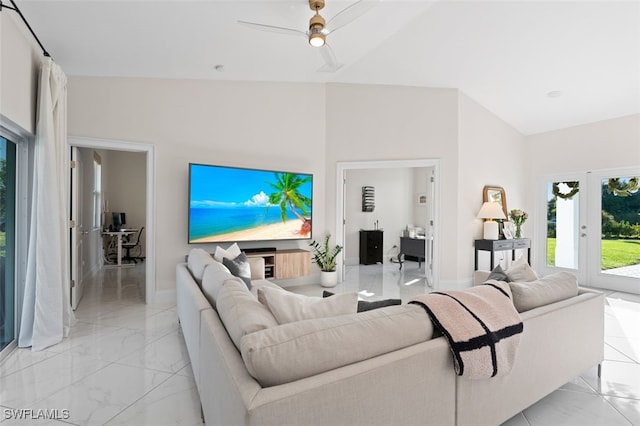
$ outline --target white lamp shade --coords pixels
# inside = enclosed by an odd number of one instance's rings
[[[477,216],[479,218],[492,220],[490,219],[506,219],[504,212],[500,203],[494,202],[484,202]]]

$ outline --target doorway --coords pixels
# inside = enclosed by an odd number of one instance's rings
[[[144,246],[144,298],[145,303],[153,303],[155,299],[155,225],[153,212],[155,203],[155,172],[154,149],[152,145],[118,141],[70,137],[69,146],[91,153],[85,159],[83,167],[97,169],[104,169],[109,167],[108,162],[98,154],[99,160],[94,156],[94,152],[111,154],[121,158],[138,156],[143,158],[145,169],[141,176],[133,178],[126,182],[115,182],[110,193],[108,188],[100,194],[96,194],[94,179],[91,191],[83,191],[85,200],[83,204],[91,207],[89,214],[85,214],[81,226],[75,227],[77,238],[86,238],[85,244],[71,244],[72,253],[78,246],[87,245],[82,251],[83,255],[77,252],[71,256],[87,265],[87,259],[81,260],[85,256],[90,256],[90,261],[93,265],[97,261],[103,264],[102,233],[104,227],[109,225],[108,215],[113,209],[124,210],[121,206],[127,204],[117,196],[117,188],[125,184],[144,189],[137,189],[145,192],[144,211],[127,215],[127,222],[138,222],[144,224],[144,232],[141,242]],[[82,270],[81,263],[76,270]],[[74,202],[73,197],[69,202]],[[82,281],[82,276],[77,277]]]
[[[370,230],[376,228],[383,230],[383,241],[382,256],[383,262],[396,261],[399,249],[401,236],[409,227],[423,230],[425,250],[424,274],[430,286],[436,287],[438,280],[438,223],[438,208],[439,192],[438,188],[439,160],[427,159],[414,160],[338,163],[337,168],[336,227],[336,242],[344,247],[341,269],[342,278],[344,281],[346,264],[358,264],[359,240],[359,229]],[[360,192],[364,186],[375,186],[368,183],[377,181],[379,188],[375,193],[374,210],[362,212]],[[381,208],[382,204],[386,207],[387,213]]]
[[[639,186],[640,168],[627,168],[547,177],[541,187],[544,191],[545,207],[546,214],[541,214],[538,239],[546,244],[539,244],[538,259],[542,260],[542,270],[545,274],[561,270],[567,270],[577,274],[580,284],[618,291],[640,294],[640,191]]]

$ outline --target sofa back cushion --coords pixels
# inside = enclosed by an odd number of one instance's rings
[[[231,279],[239,280],[239,278],[234,277],[224,265],[216,261],[215,261],[207,266],[204,272],[201,284],[201,288],[205,296],[214,309],[216,309],[216,302],[219,293],[225,281]]]
[[[518,312],[523,312],[538,307],[573,297],[578,294],[578,285],[577,278],[574,274],[567,272],[558,272],[546,276],[535,281],[527,282],[510,282],[509,284],[513,297],[514,304]]]
[[[263,386],[272,386],[290,382],[371,358],[429,340],[433,334],[433,326],[423,309],[415,305],[402,305],[383,308],[361,313],[294,322],[267,329],[246,335],[241,339],[240,350],[248,372]]]
[[[190,251],[187,260],[188,268],[194,278],[200,286],[203,278],[204,272],[207,266],[215,261],[213,257],[209,253],[204,250],[200,248],[195,248]]]
[[[217,311],[230,337],[238,349],[240,349],[240,342],[243,336],[262,330],[277,326],[278,323],[269,310],[254,297],[243,282],[236,278],[232,278],[225,281],[219,291],[216,301]]]

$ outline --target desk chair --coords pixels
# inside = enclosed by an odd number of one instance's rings
[[[144,227],[141,228],[138,234],[135,242],[122,242],[122,248],[126,250],[125,256],[121,257],[123,261],[132,261],[136,264],[139,259],[141,261],[145,259],[140,256],[132,256],[131,253],[132,250],[137,249],[138,250],[138,254],[142,254],[141,246],[140,242]]]

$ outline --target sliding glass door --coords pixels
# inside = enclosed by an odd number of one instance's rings
[[[15,340],[16,326],[15,322],[16,318],[15,308],[16,304],[15,255],[15,243],[16,225],[15,218],[16,160],[16,144],[0,136],[0,352]]]
[[[546,206],[546,217],[539,221],[540,227],[539,240],[543,243],[538,253],[544,261],[541,269],[544,274],[566,269],[578,274],[580,284],[640,294],[640,190],[639,186],[640,170],[631,168],[552,177],[544,182]]]

